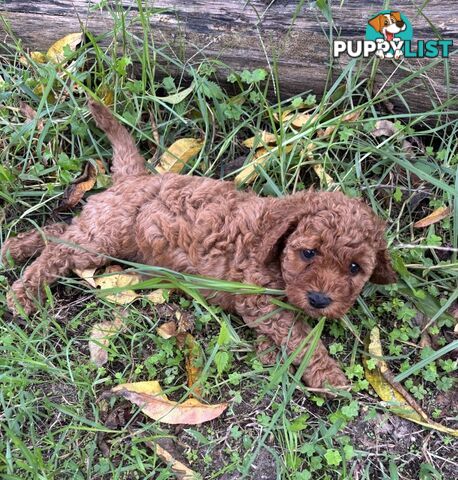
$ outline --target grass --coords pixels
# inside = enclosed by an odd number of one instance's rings
[[[110,149],[89,118],[86,106],[87,96],[111,100],[118,115],[133,133],[147,159],[157,147],[161,153],[178,138],[191,137],[205,140],[201,153],[189,163],[185,173],[232,179],[244,164],[254,161],[255,149],[244,148],[241,141],[264,130],[274,133],[277,144],[251,186],[260,194],[277,196],[314,186],[364,198],[381,217],[387,219],[387,236],[400,280],[398,285],[382,289],[368,284],[356,305],[341,322],[317,323],[314,339],[321,335],[354,384],[352,391],[330,402],[298,382],[299,375],[282,366],[264,367],[256,357],[254,336],[239,319],[205,303],[198,291],[210,281],[162,271],[163,277],[141,286],[152,289],[165,282],[187,292],[172,294],[168,307],[155,306],[143,298],[127,308],[126,330],[116,335],[108,346],[109,362],[99,369],[89,362],[88,339],[91,325],[112,320],[118,310],[76,278],[62,279],[48,294],[49,302],[27,321],[16,321],[6,313],[5,296],[9,284],[21,275],[22,267],[8,267],[0,278],[1,420],[0,478],[9,479],[173,479],[173,471],[148,448],[148,441],[170,442],[177,456],[206,479],[255,478],[300,480],[338,478],[379,479],[452,479],[457,469],[456,442],[452,437],[417,426],[388,412],[368,385],[361,363],[362,341],[374,325],[380,326],[386,360],[405,387],[437,422],[456,427],[456,341],[453,331],[456,321],[447,311],[456,304],[458,233],[456,98],[423,113],[390,113],[389,97],[403,100],[408,82],[394,82],[380,95],[371,94],[372,70],[365,71],[357,61],[350,62],[320,100],[309,91],[290,99],[273,101],[267,97],[273,76],[263,70],[231,72],[228,79],[236,93],[230,94],[216,82],[214,73],[221,63],[210,60],[185,65],[152,45],[146,13],[139,12],[146,42],[130,33],[121,12],[113,12],[119,37],[89,38],[61,66],[33,62],[12,36],[4,48],[0,69],[0,95],[2,239],[21,231],[46,224],[66,186],[79,175],[85,162],[99,158],[109,161]],[[202,426],[174,428],[151,420],[123,401],[100,400],[101,393],[117,384],[157,378],[173,399],[186,395],[183,354],[174,341],[157,337],[156,328],[178,310],[193,317],[195,336],[205,353],[203,391],[208,402],[229,402],[228,411],[220,418]],[[443,205],[451,207],[452,215],[426,228],[416,229],[412,224]],[[310,112],[310,120],[297,129],[285,113]],[[389,135],[373,137],[376,121],[391,121]],[[22,100],[38,113],[34,120],[26,121],[18,108]],[[149,111],[156,118],[159,134],[158,146],[149,119]],[[218,282],[214,287],[240,292],[240,285]],[[101,176],[94,192],[106,187],[110,178]],[[171,76],[160,65],[171,65],[182,74]],[[315,166],[321,165],[329,177],[317,176]],[[109,457],[103,455],[103,444],[110,447]],[[151,267],[128,265],[135,271]],[[74,212],[63,212],[61,218],[70,218]],[[428,68],[409,77],[428,74]]]

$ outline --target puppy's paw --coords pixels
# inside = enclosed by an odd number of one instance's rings
[[[14,316],[20,316],[21,312],[19,305],[21,306],[24,312],[28,315],[36,311],[36,303],[30,292],[21,280],[17,280],[12,286],[10,290],[7,294],[7,306]]]
[[[304,382],[311,388],[318,388],[320,389],[329,387],[340,388],[347,388],[350,386],[350,382],[337,364],[337,363],[330,359],[330,361],[322,368],[309,368],[304,372],[303,377]]]

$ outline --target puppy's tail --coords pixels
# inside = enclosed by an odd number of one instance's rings
[[[113,181],[121,180],[127,176],[148,174],[145,164],[145,160],[140,154],[132,137],[123,125],[121,125],[108,108],[103,105],[92,100],[90,100],[88,105],[98,127],[104,131],[112,145],[113,149],[113,156],[111,169],[113,176]]]

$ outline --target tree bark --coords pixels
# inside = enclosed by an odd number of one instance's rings
[[[239,70],[262,67],[268,70],[277,69],[280,81],[280,96],[284,98],[309,90],[320,95],[329,81],[330,55],[329,36],[352,40],[363,39],[368,19],[382,8],[382,1],[379,5],[361,0],[335,2],[330,11],[333,21],[332,29],[323,13],[310,1],[286,0],[263,1],[221,0],[160,0],[142,2],[144,12],[151,10],[148,14],[155,45],[175,54],[183,60],[195,65],[204,58],[220,60],[230,68],[218,68],[217,75],[224,82],[230,69]],[[33,50],[46,50],[54,41],[71,32],[79,31],[82,25],[94,34],[101,34],[113,28],[113,10],[120,5],[131,32],[142,38],[142,29],[138,18],[139,12],[137,0],[103,2],[101,7],[88,0],[23,1],[19,0],[7,0],[0,4],[0,13],[9,24],[14,35],[22,41],[24,46]],[[374,92],[389,86],[423,67],[430,67],[414,80],[408,80],[401,88],[405,102],[398,98],[392,102],[403,110],[410,109],[414,112],[425,111],[436,105],[456,97],[458,93],[458,64],[454,55],[447,62],[430,59],[405,59],[402,63],[385,59],[378,64]],[[403,1],[401,12],[408,17],[413,26],[415,39],[450,39],[457,43],[458,33],[458,0],[443,2],[439,0],[425,2]],[[333,62],[331,81],[337,77],[350,59],[344,56]],[[357,68],[363,68],[363,76],[369,77],[371,63],[362,59]],[[9,40],[4,31],[2,41]]]

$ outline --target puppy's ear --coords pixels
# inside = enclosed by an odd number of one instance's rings
[[[392,266],[391,258],[387,248],[383,248],[377,252],[376,263],[373,273],[369,280],[371,283],[378,284],[387,284],[396,283],[397,279],[397,275]]]
[[[369,23],[377,32],[381,32],[381,30],[383,26],[383,15],[379,15],[369,20],[368,24]]]
[[[298,215],[289,215],[285,214],[282,218],[276,216],[275,220],[272,219],[271,225],[267,232],[264,235],[259,247],[258,258],[261,263],[267,264],[277,260],[279,258],[288,238],[294,231],[299,223],[299,219]]]
[[[395,19],[397,21],[401,21],[401,16],[400,12],[391,12],[391,14]]]

